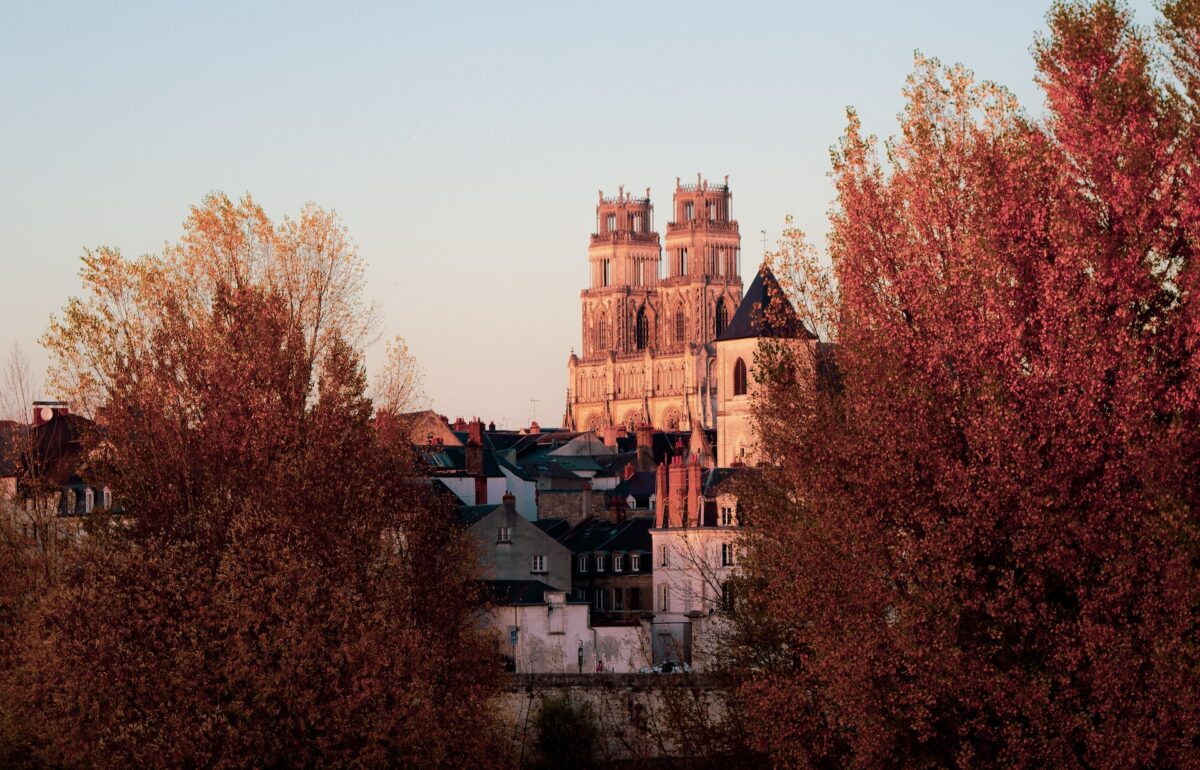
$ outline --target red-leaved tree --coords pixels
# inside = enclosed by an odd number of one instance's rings
[[[495,760],[490,702],[497,674],[477,626],[476,561],[447,510],[417,484],[407,446],[387,443],[373,427],[374,410],[355,343],[368,327],[369,311],[359,303],[361,264],[335,217],[310,206],[298,221],[274,225],[249,198],[236,204],[217,194],[192,211],[183,240],[163,255],[130,261],[107,249],[87,255],[83,275],[88,296],[72,302],[47,336],[61,386],[83,407],[94,403],[97,428],[89,461],[92,473],[115,489],[123,520],[94,530],[71,551],[57,581],[24,620],[18,651],[0,678],[9,723],[23,725],[29,753],[55,767],[476,766]]]
[[[815,263],[795,232],[781,256],[834,342],[836,373],[821,360],[819,383],[771,380],[784,349],[764,349],[760,369],[769,384],[756,412],[767,465],[742,497],[749,520],[743,610],[761,613],[757,635],[738,650],[756,670],[745,689],[753,731],[781,765],[818,767],[1200,767],[1200,486],[1200,285],[1198,281],[1200,4],[1168,1],[1160,29],[1172,68],[1156,68],[1148,37],[1115,2],[1057,4],[1034,51],[1048,114],[1033,120],[998,86],[975,83],[968,72],[921,59],[908,82],[900,135],[887,145],[886,164],[853,116],[833,160],[838,194],[830,243],[835,282],[809,272]]]

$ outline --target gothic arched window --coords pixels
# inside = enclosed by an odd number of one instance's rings
[[[639,308],[636,318],[635,327],[635,346],[637,350],[642,350],[646,348],[648,344],[648,321],[645,314],[644,308]]]
[[[675,319],[675,334],[677,343],[683,344],[685,340],[685,317],[682,305],[676,310]]]
[[[735,364],[733,372],[733,393],[735,396],[747,394],[747,369],[743,359],[738,358]]]
[[[716,306],[715,317],[715,335],[720,336],[726,329],[728,322],[728,313],[723,298],[720,298]]]
[[[608,350],[608,334],[607,319],[605,313],[600,314],[598,326],[598,348],[601,350]]]

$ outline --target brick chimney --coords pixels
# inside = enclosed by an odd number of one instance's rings
[[[608,504],[607,509],[609,521],[615,525],[623,523],[626,519],[626,505],[624,500],[616,495],[608,496]]]
[[[466,459],[466,473],[474,477],[475,485],[475,504],[482,505],[487,503],[487,480],[484,470],[484,450],[482,440],[482,422],[476,418],[467,425],[468,439],[465,449]]]
[[[667,523],[665,511],[668,506],[667,472],[665,463],[660,463],[657,468],[656,472],[655,513],[655,527],[666,527]]]
[[[672,457],[668,473],[668,490],[669,498],[668,521],[671,527],[682,527],[686,520],[687,512],[685,507],[687,496],[687,483],[686,466],[681,456],[677,455]]]
[[[535,421],[533,421],[528,431],[529,434],[540,434],[540,428],[539,424]]]
[[[701,490],[701,466],[697,455],[692,454],[687,467],[687,519],[695,526],[703,526],[703,516]]]
[[[511,516],[516,514],[515,503],[515,496],[510,492],[506,491],[502,497],[502,501],[506,514]]]
[[[649,471],[654,470],[653,443],[653,426],[643,423],[636,428],[636,471]]]

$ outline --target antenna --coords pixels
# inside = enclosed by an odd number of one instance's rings
[[[540,399],[530,398],[529,400],[532,406],[532,415],[531,422],[536,421],[536,407]]]
[[[760,231],[761,233],[761,238],[762,244],[763,254],[764,260],[767,252],[766,244],[767,238],[767,231],[764,229]]]

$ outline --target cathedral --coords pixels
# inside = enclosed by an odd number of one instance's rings
[[[641,423],[665,430],[714,429],[717,421],[717,352],[712,342],[724,332],[742,299],[739,223],[732,218],[728,176],[722,184],[710,184],[698,176],[695,185],[676,182],[671,219],[666,225],[665,258],[659,233],[655,231],[648,188],[645,197],[635,197],[621,188],[615,197],[598,196],[596,227],[589,245],[590,286],[582,291],[582,349],[568,360],[569,380],[564,427],[569,430],[594,430],[614,424],[632,431]]]

